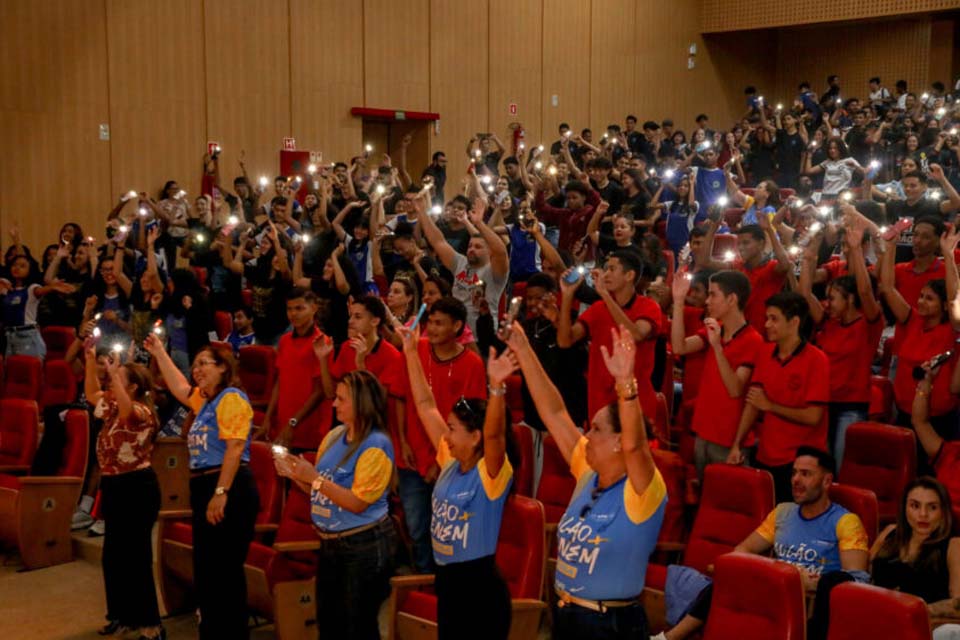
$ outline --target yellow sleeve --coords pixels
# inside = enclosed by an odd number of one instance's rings
[[[655,474],[650,483],[642,494],[638,494],[628,478],[624,486],[624,502],[627,514],[633,524],[640,524],[649,519],[666,499],[667,491],[665,483],[659,470],[655,470]]]
[[[453,459],[448,446],[444,438],[440,438],[439,444],[436,450],[436,462],[440,469],[442,469]]]
[[[393,464],[384,450],[376,447],[371,447],[363,452],[358,458],[354,473],[354,478],[351,490],[354,495],[368,504],[376,502],[387,488],[390,482],[393,471]]]
[[[232,439],[247,440],[252,424],[253,412],[251,405],[238,394],[232,392],[223,395],[218,404],[216,410],[218,429],[218,435],[221,440]]]
[[[488,499],[492,501],[499,499],[507,489],[513,476],[513,469],[509,459],[505,458],[498,475],[493,479],[488,472],[485,460],[481,459],[477,465],[479,476]]]
[[[572,474],[579,482],[582,476],[591,470],[586,461],[586,455],[585,450],[587,442],[586,437],[582,436],[575,446],[571,455],[569,466]]]
[[[745,213],[752,206],[754,205],[755,201],[754,197],[749,195],[745,195],[745,199],[742,207]]]
[[[770,544],[775,542],[776,527],[777,515],[780,505],[777,505],[766,517],[759,527],[754,531]]]
[[[838,540],[838,549],[841,551],[868,551],[868,537],[860,519],[856,514],[851,513],[847,513],[838,520],[836,527],[836,532]]]
[[[323,439],[317,450],[316,456],[316,460],[319,461],[323,454],[336,440],[342,433],[345,428],[344,425],[331,430]]]
[[[199,388],[194,387],[192,392],[188,400],[189,407],[194,414],[197,414],[204,405],[206,401],[201,394]]]

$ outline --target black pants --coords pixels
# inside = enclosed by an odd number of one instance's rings
[[[495,556],[491,555],[474,560],[438,566],[436,572],[436,592],[438,596],[438,640],[456,639],[505,640],[509,633],[511,618],[511,599],[509,591],[496,565]]]
[[[649,636],[644,608],[639,603],[633,606],[612,608],[603,613],[597,612],[576,605],[562,606],[555,606],[553,610],[553,640],[646,640]]]
[[[778,504],[782,502],[792,502],[792,483],[793,463],[776,466],[767,466],[755,460],[753,466],[758,469],[770,472],[773,477],[775,493],[775,503]]]
[[[379,640],[378,611],[390,592],[389,580],[393,573],[393,560],[396,549],[397,535],[392,521],[386,517],[373,528],[342,538],[321,541],[321,549],[318,556],[316,587],[317,626],[320,638],[362,640]]]
[[[826,640],[828,631],[830,610],[830,596],[833,588],[842,583],[854,581],[854,577],[844,571],[834,571],[822,575],[818,582],[815,596],[813,612],[808,624],[807,640]]]
[[[207,506],[214,493],[219,477],[218,472],[192,478],[190,482],[194,549],[193,556],[195,592],[200,611],[199,637],[203,640],[240,639],[248,637],[247,592],[243,565],[254,534],[254,526],[259,507],[259,499],[253,475],[246,466],[240,466],[228,494],[224,518],[216,527],[206,520]]]
[[[107,607],[107,619],[132,628],[159,626],[160,622],[153,572],[152,539],[152,528],[157,519],[161,498],[159,484],[152,468],[116,475],[104,475],[101,479],[101,508],[105,526],[102,560]]]

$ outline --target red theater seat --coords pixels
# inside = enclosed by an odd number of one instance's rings
[[[806,622],[804,592],[799,571],[793,566],[767,558],[749,554],[732,553],[717,557],[714,579],[714,592],[710,612],[703,635],[704,640],[741,640],[748,638],[759,640],[804,640]]]
[[[514,424],[512,427],[519,450],[520,456],[520,466],[514,470],[514,482],[517,494],[532,497],[533,488],[534,456],[534,430],[526,424]]]
[[[712,258],[718,260],[725,260],[726,252],[733,252],[733,254],[738,255],[737,238],[736,234],[726,233],[719,233],[714,236],[714,241],[712,251]]]
[[[517,424],[523,422],[524,418],[524,409],[521,389],[523,383],[522,378],[519,374],[515,374],[506,379],[506,402],[512,424]]]
[[[48,326],[41,329],[41,335],[47,349],[46,360],[63,360],[68,349],[75,339],[76,334],[72,327],[62,326]]]
[[[7,358],[5,365],[5,374],[2,393],[0,397],[7,398],[19,398],[29,400],[39,400],[41,395],[42,361],[34,356],[14,355]]]
[[[844,458],[839,478],[840,482],[873,491],[878,500],[881,525],[895,522],[904,489],[916,473],[916,444],[913,432],[904,428],[872,422],[860,422],[850,425],[847,431]]]
[[[214,326],[218,337],[221,341],[226,340],[227,336],[231,333],[233,328],[231,315],[225,311],[216,311],[214,315]]]
[[[80,495],[87,462],[89,430],[87,411],[73,409],[67,411],[64,422],[66,439],[56,476],[22,476],[0,475],[0,546],[18,549],[26,569],[34,569],[72,561],[72,547],[70,529],[73,512]],[[10,402],[27,402],[2,400],[0,406],[3,415],[0,420],[5,423]],[[31,433],[35,448],[37,410],[34,402],[32,408],[34,425]],[[0,436],[0,443],[6,439],[3,432]]]
[[[543,504],[546,521],[549,525],[556,525],[569,504],[576,482],[554,439],[550,436],[545,434],[543,440],[543,459],[539,485],[536,492],[536,498]],[[555,552],[551,548],[550,553]]]
[[[745,213],[744,208],[728,208],[723,211],[723,218],[724,222],[730,230],[736,230],[740,225]]]
[[[827,640],[854,640],[895,638],[899,640],[929,640],[931,636],[927,606],[923,600],[915,596],[869,585],[849,582],[839,585],[832,590],[830,601],[830,621]]]
[[[859,517],[868,536],[869,546],[873,544],[879,534],[879,509],[876,496],[872,491],[849,485],[844,485],[833,483],[829,490],[830,500],[838,504]]]
[[[686,541],[686,524],[684,514],[684,501],[686,485],[686,474],[685,465],[678,454],[662,450],[657,449],[652,450],[654,461],[666,484],[668,500],[665,511],[663,524],[660,531],[658,541],[665,544],[674,543],[682,543]]]
[[[534,640],[537,636],[541,618],[547,604],[539,599],[544,585],[545,527],[543,506],[536,500],[513,494],[506,502],[496,553],[497,566],[509,589],[512,601],[512,616],[509,640]],[[402,640],[436,638],[436,597],[432,590],[434,576],[429,575],[395,577],[391,580],[392,590],[390,602],[391,622],[390,637]]]
[[[278,526],[282,505],[282,498],[283,484],[276,472],[273,460],[272,445],[265,442],[252,442],[250,448],[250,469],[257,486],[260,504],[255,526],[258,533],[275,532]]]
[[[37,449],[39,428],[39,410],[36,401],[12,398],[0,399],[0,473],[28,473]]]
[[[76,377],[70,365],[65,360],[52,360],[48,358],[44,364],[44,381],[41,393],[40,403],[43,407],[73,403],[76,399],[78,390]]]
[[[266,410],[275,384],[276,376],[276,350],[272,347],[260,345],[252,345],[239,350],[239,375],[251,404],[260,417],[255,417],[255,424],[262,424],[262,412]]]

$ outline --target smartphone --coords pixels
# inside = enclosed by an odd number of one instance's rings
[[[288,453],[288,449],[283,446],[275,443],[272,447],[272,452],[275,457],[285,457]]]
[[[584,278],[587,272],[587,268],[581,265],[571,270],[564,278],[564,281],[568,284],[575,284],[583,278]]]

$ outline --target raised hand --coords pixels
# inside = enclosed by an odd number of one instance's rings
[[[147,336],[144,341],[143,345],[146,351],[155,357],[157,357],[165,352],[165,350],[162,342],[157,335],[151,332]]]
[[[705,318],[704,323],[707,333],[708,343],[713,347],[718,347],[721,343],[721,326],[715,318]]]
[[[686,270],[682,270],[674,275],[671,286],[671,290],[674,302],[676,304],[683,302],[689,292],[692,281],[691,275]]]
[[[608,351],[605,345],[601,345],[600,349],[606,368],[614,379],[618,382],[625,382],[634,379],[636,345],[633,336],[626,327],[620,325],[619,329],[611,328],[612,346],[612,354]]]
[[[332,339],[328,336],[322,333],[320,333],[314,340],[312,345],[314,353],[319,362],[327,359],[333,351],[334,347]]]
[[[941,255],[945,257],[945,258],[952,257],[960,239],[960,232],[955,225],[948,224],[943,234],[941,235],[940,240]]]
[[[403,351],[406,353],[416,353],[420,338],[420,328],[413,329],[400,325],[395,327],[396,331],[401,337]]]
[[[487,368],[488,376],[488,380],[491,387],[498,387],[506,382],[506,381],[519,367],[516,356],[510,349],[505,349],[498,357],[495,347],[491,346],[489,350],[489,355]]]

